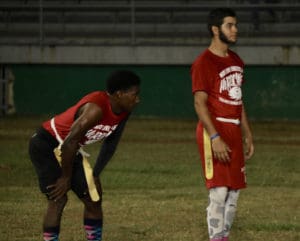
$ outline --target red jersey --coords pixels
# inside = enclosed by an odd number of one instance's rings
[[[210,112],[213,117],[220,117],[236,119],[240,119],[242,108],[242,94],[241,87],[243,80],[243,72],[244,64],[237,54],[229,50],[227,57],[219,57],[207,49],[195,60],[191,68],[192,82],[192,90],[194,94],[197,91],[205,91],[208,95],[207,105]]]
[[[242,108],[242,95],[241,86],[243,82],[243,70],[244,64],[237,54],[229,50],[227,57],[219,57],[207,49],[195,60],[191,68],[192,82],[192,90],[194,94],[197,91],[205,91],[208,95],[207,106],[212,118],[212,121],[216,129],[222,138],[231,150],[230,154],[230,162],[225,164],[213,157],[211,150],[211,141],[201,122],[199,122],[196,130],[198,146],[207,188],[226,186],[231,189],[238,189],[246,187],[244,159],[242,137],[241,129],[239,123],[241,118]]]
[[[95,103],[101,108],[103,117],[94,127],[87,131],[84,137],[79,144],[81,145],[85,145],[93,143],[109,136],[117,127],[120,122],[126,118],[129,114],[128,112],[124,112],[119,115],[114,114],[111,108],[109,97],[107,93],[102,91],[97,91],[89,94],[85,96],[77,103],[73,106],[68,109],[64,112],[54,117],[54,123],[58,134],[63,141],[70,131],[72,125],[75,120],[75,116],[79,108],[83,105],[87,103]],[[52,135],[56,137],[55,133],[51,125],[51,119],[43,123],[43,127]]]

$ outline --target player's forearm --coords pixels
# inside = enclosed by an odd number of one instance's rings
[[[114,149],[107,149],[107,148],[104,143],[97,159],[93,170],[93,175],[94,177],[98,177],[102,171],[105,167],[106,165],[112,157],[115,151],[115,147]]]
[[[247,160],[251,158],[253,156],[254,152],[254,147],[252,134],[245,110],[243,105],[241,124],[244,137],[245,151],[245,159]]]
[[[199,122],[200,121],[201,121],[203,125],[207,132],[208,132],[209,136],[211,136],[217,133],[217,131],[213,124],[212,120],[211,119],[210,113],[207,111],[202,111],[204,110],[196,112],[198,113]]]
[[[61,177],[68,179],[71,179],[73,166],[73,160],[75,159],[77,151],[78,151],[79,148],[78,141],[66,140],[63,144],[61,148],[62,153],[61,156],[62,160],[61,163],[62,173]]]
[[[108,162],[112,157],[115,152],[122,135],[124,129],[126,124],[129,117],[129,115],[127,118],[120,123],[114,132],[110,136],[105,139],[102,146],[99,154],[94,167],[93,172],[94,177],[98,177]]]
[[[86,117],[80,116],[72,125],[69,133],[65,139],[61,149],[62,151],[62,166],[61,164],[62,170],[62,177],[65,178],[71,178],[73,166],[73,162],[80,147],[79,143],[82,139],[87,131],[91,126],[88,121]]]
[[[241,118],[241,125],[243,133],[246,138],[251,138],[252,140],[252,133],[248,120],[246,112],[244,106],[243,106]]]
[[[196,95],[194,101],[194,105],[199,121],[201,121],[204,127],[210,136],[211,136],[217,133],[217,131],[212,121],[210,113],[207,107],[205,99],[198,95]]]
[[[103,142],[102,146],[97,159],[94,167],[93,172],[94,177],[98,177],[106,165],[112,157],[114,154],[118,145],[123,129],[123,127],[118,127],[115,133],[114,133]]]

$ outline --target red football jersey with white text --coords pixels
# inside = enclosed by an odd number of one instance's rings
[[[83,105],[90,102],[97,104],[101,108],[102,112],[102,119],[94,127],[87,131],[84,137],[80,142],[80,145],[85,145],[93,143],[109,136],[117,127],[120,122],[126,118],[129,114],[128,112],[124,112],[118,115],[113,113],[111,107],[108,94],[103,91],[95,91],[85,96],[77,103],[73,106],[68,109],[64,112],[54,117],[55,127],[61,139],[64,140],[70,131],[72,125],[75,120],[75,116],[79,108]],[[51,126],[50,120],[43,123],[43,127],[56,138],[55,133]]]
[[[219,57],[207,49],[195,60],[191,68],[192,82],[192,90],[194,94],[197,91],[205,91],[208,95],[208,100],[207,104],[211,114],[215,117],[222,117],[236,119],[240,119],[242,108],[242,94],[241,87],[243,80],[243,72],[244,64],[237,54],[229,50],[227,57]]]

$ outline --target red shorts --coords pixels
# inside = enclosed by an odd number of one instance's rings
[[[246,187],[245,164],[244,159],[243,145],[241,127],[238,125],[231,123],[226,123],[215,120],[214,124],[217,131],[228,146],[231,150],[230,155],[230,163],[223,163],[214,158],[211,152],[211,143],[209,138],[201,122],[198,123],[196,132],[197,138],[198,147],[202,164],[202,167],[204,174],[206,182],[206,187],[209,188],[225,186],[231,189],[240,189]],[[208,140],[207,142],[209,146],[205,145],[205,135]],[[208,169],[206,169],[211,167],[212,169],[210,175]],[[208,153],[210,155],[209,159]]]

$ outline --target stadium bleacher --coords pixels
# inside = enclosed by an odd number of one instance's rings
[[[299,43],[300,33],[300,1],[291,0],[287,1],[253,1],[231,0],[224,1],[216,0],[208,1],[186,0],[151,0],[118,0],[114,1],[78,0],[1,0],[0,5],[0,45],[62,45],[86,46],[95,45],[180,45],[187,46],[207,43],[209,37],[206,28],[206,17],[209,10],[215,7],[230,7],[236,10],[239,17],[239,45],[266,45],[279,44],[286,45]]]

